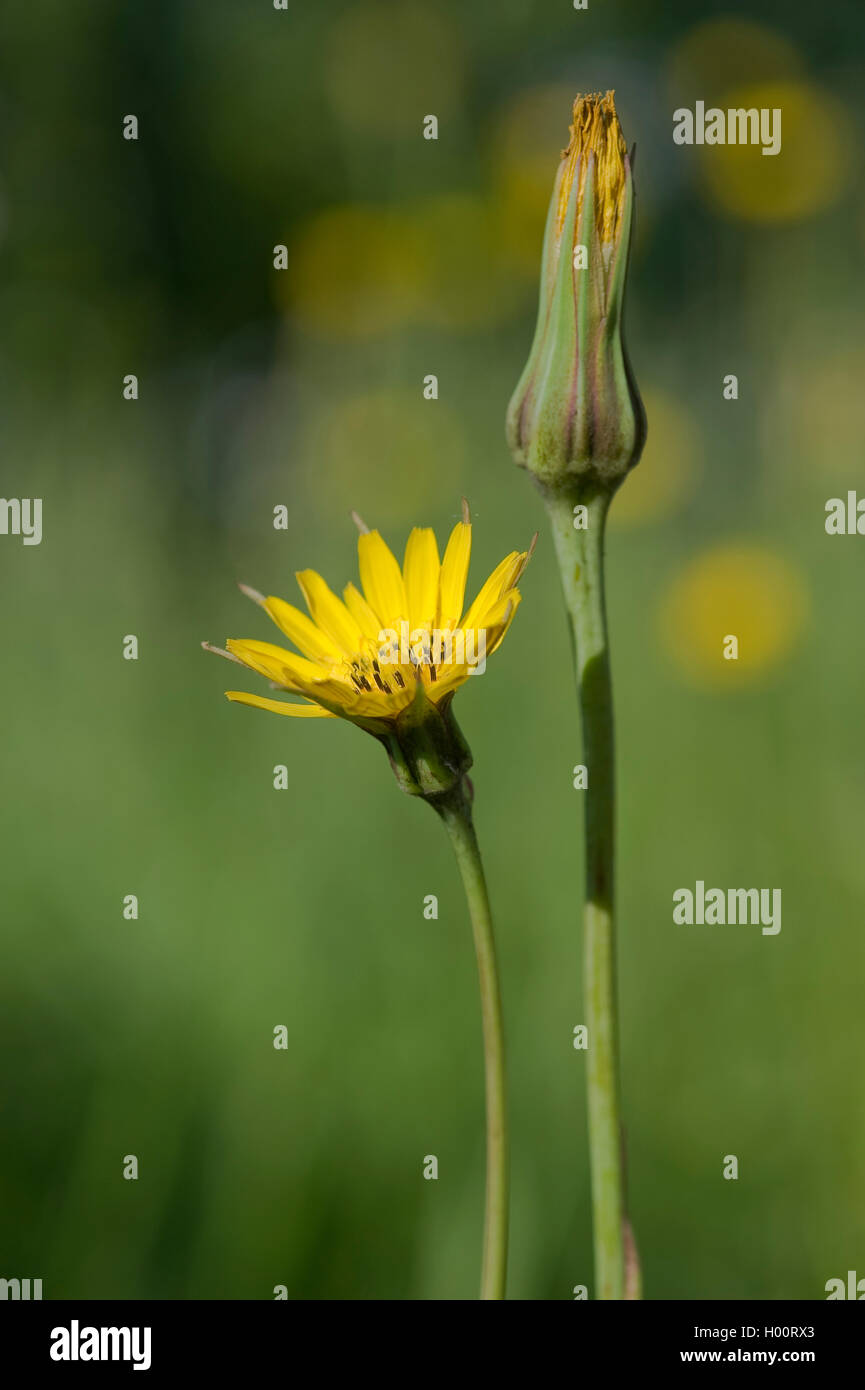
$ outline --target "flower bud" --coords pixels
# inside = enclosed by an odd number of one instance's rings
[[[555,490],[575,478],[612,493],[639,458],[646,436],[645,414],[628,361],[622,335],[622,311],[633,210],[633,182],[630,162],[611,92],[580,97],[575,101],[569,143],[561,158],[547,219],[543,250],[538,320],[530,356],[507,411],[507,438],[516,462],[530,471],[542,488]]]

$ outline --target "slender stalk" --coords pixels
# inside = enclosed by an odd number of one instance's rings
[[[597,1298],[608,1300],[639,1297],[640,1281],[636,1246],[626,1218],[624,1161],[620,1109],[614,898],[615,780],[613,703],[605,608],[603,552],[605,523],[612,490],[581,496],[576,489],[549,495],[545,499],[551,522],[571,630],[583,733],[584,759],[588,772],[585,823],[584,991],[588,1038],[587,1071],[589,1137]],[[578,502],[588,507],[588,528],[574,528],[574,507]]]
[[[486,1100],[486,1195],[480,1299],[499,1300],[505,1297],[508,1234],[508,1151],[503,1020],[493,928],[486,882],[468,796],[461,784],[454,793],[441,798],[437,807],[448,831],[462,879],[471,918],[479,976],[484,1048]]]

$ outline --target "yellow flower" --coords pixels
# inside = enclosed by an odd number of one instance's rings
[[[463,881],[471,917],[480,982],[486,1082],[487,1170],[481,1299],[505,1298],[508,1212],[507,1116],[501,1000],[489,898],[471,811],[474,790],[466,775],[473,759],[451,711],[453,694],[501,643],[521,599],[516,586],[532,552],[512,552],[501,561],[466,610],[465,593],[471,546],[469,506],[463,498],[463,519],[454,528],[441,561],[433,530],[415,527],[408,536],[402,568],[378,532],[369,530],[357,516],[360,588],[349,582],[340,599],[315,570],[302,570],[296,575],[309,615],[283,600],[240,587],[261,606],[297,650],[255,640],[229,639],[226,651],[201,644],[269,679],[273,688],[300,699],[284,701],[234,690],[226,692],[229,700],[291,716],[344,718],[372,734],[386,749],[399,787],[433,807],[448,831]]]
[[[314,569],[296,573],[309,616],[279,597],[265,597],[242,585],[243,591],[260,604],[297,651],[259,640],[229,639],[225,651],[202,644],[268,678],[272,688],[301,698],[286,701],[235,690],[225,692],[229,700],[294,717],[343,717],[380,738],[393,754],[397,742],[408,759],[412,783],[419,781],[414,756],[408,756],[402,733],[413,729],[412,752],[418,753],[416,731],[422,725],[452,728],[446,711],[457,688],[485,666],[485,660],[501,643],[521,600],[517,584],[532,551],[507,554],[489,577],[472,604],[464,606],[471,545],[471,525],[465,500],[462,520],[454,527],[441,561],[433,530],[415,527],[408,537],[402,568],[379,533],[359,524],[358,552],[361,587],[348,583],[340,599]],[[435,738],[440,754],[447,738]]]

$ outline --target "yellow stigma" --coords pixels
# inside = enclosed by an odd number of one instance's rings
[[[590,156],[595,156],[595,212],[598,231],[602,246],[615,244],[620,230],[625,187],[625,161],[627,150],[615,108],[613,91],[609,91],[603,96],[599,93],[578,96],[574,103],[568,147],[561,153],[565,164],[560,185],[556,227],[557,236],[561,234],[575,175],[578,179],[577,202],[577,223],[581,215],[586,175]]]

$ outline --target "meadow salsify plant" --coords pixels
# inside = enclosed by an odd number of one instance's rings
[[[471,753],[453,715],[452,702],[458,688],[485,667],[486,658],[501,644],[521,600],[517,585],[532,553],[513,551],[502,560],[467,607],[464,601],[473,534],[466,500],[461,519],[453,529],[441,560],[432,529],[414,527],[407,540],[402,567],[381,536],[357,518],[360,588],[350,582],[338,597],[315,570],[302,570],[296,576],[308,614],[282,599],[240,586],[266,612],[295,650],[260,640],[230,639],[223,650],[204,643],[204,647],[265,678],[281,698],[234,690],[225,692],[231,701],[295,718],[343,718],[375,737],[385,748],[400,788],[426,801],[439,815],[448,832],[464,886],[472,924],[479,973],[486,1084],[486,1192],[480,1297],[487,1300],[505,1297],[508,1230],[508,1150],[504,1038],[501,999],[489,896],[472,816]]]
[[[578,97],[574,104],[570,138],[557,171],[545,229],[537,326],[529,357],[507,411],[506,434],[515,461],[529,472],[544,501],[551,526],[571,630],[587,772],[585,831],[584,993],[588,1033],[587,1076],[596,1291],[602,1300],[640,1297],[640,1265],[626,1211],[617,1012],[614,870],[615,796],[613,703],[604,591],[604,532],[610,501],[631,468],[638,462],[646,437],[645,416],[623,342],[622,313],[633,216],[633,155],[628,155],[611,92]]]

